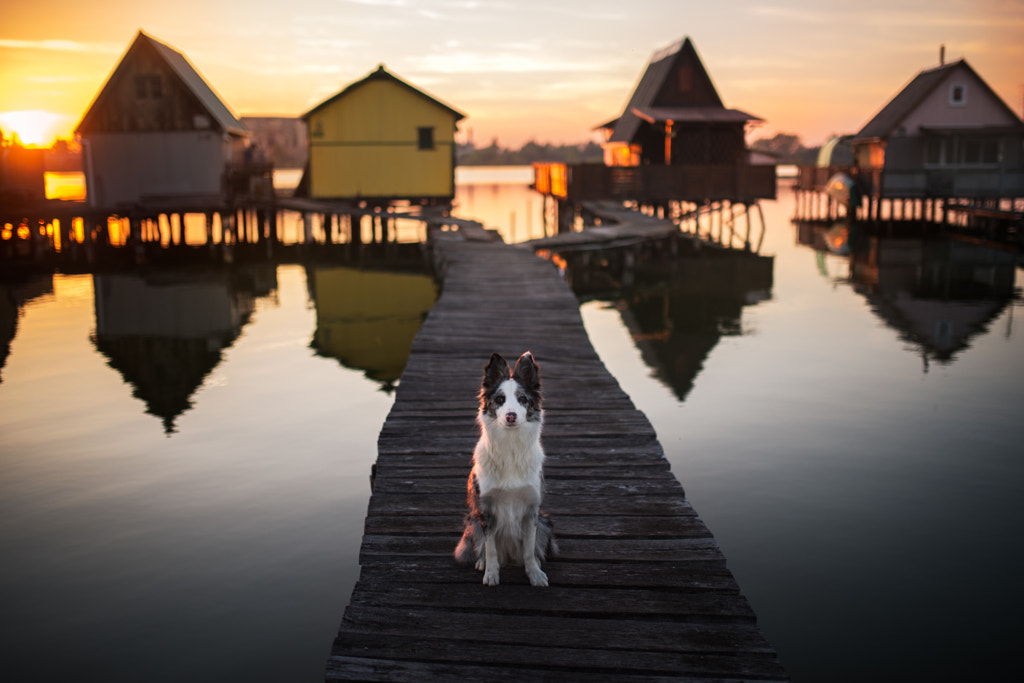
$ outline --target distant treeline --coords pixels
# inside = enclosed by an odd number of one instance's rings
[[[502,148],[497,140],[493,140],[490,146],[478,149],[471,144],[456,146],[457,164],[469,166],[508,165],[528,165],[534,162],[556,162],[571,163],[602,162],[603,152],[599,144],[593,142],[570,145],[560,145],[542,144],[532,141],[526,143],[518,150]]]
[[[518,150],[501,147],[496,139],[487,147],[477,148],[471,144],[457,145],[457,161],[460,165],[471,166],[504,165],[526,165],[536,162],[552,162],[573,163],[602,162],[603,154],[601,146],[595,142],[565,145],[542,144],[532,141],[526,143]],[[771,155],[780,164],[812,165],[816,163],[820,147],[804,147],[798,136],[790,133],[778,133],[773,137],[754,140],[750,145],[750,149]]]
[[[804,147],[798,136],[790,133],[779,133],[771,138],[763,138],[755,140],[749,145],[752,150],[766,153],[774,157],[778,164],[815,165],[819,154],[820,146],[812,147]]]

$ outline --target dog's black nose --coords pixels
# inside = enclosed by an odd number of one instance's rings
[[[517,420],[517,415],[511,412],[506,414],[506,420],[508,424],[515,424]]]

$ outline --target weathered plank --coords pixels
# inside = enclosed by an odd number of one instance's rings
[[[457,239],[456,233],[435,244],[444,291],[413,343],[391,412],[381,431],[360,557],[362,569],[326,667],[328,680],[565,680],[624,681],[787,680],[786,674],[765,638],[710,532],[684,496],[650,424],[606,370],[586,336],[576,299],[551,265],[525,250],[492,242]],[[479,571],[455,565],[453,555],[465,511],[465,484],[478,431],[475,423],[476,397],[484,364],[493,350],[511,359],[530,349],[540,362],[545,398],[545,509],[553,518],[560,553],[544,565],[551,585],[543,589],[531,587],[521,567],[503,567],[499,587],[483,587]]]

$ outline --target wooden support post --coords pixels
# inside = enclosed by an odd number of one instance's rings
[[[212,212],[204,212],[204,223],[205,245],[212,250],[213,244],[213,216]]]
[[[353,214],[352,219],[351,240],[353,245],[362,246],[363,242],[362,236],[363,216],[362,214]]]

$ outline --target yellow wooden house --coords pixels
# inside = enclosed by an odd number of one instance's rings
[[[465,115],[398,78],[381,66],[364,78],[349,85],[305,114],[309,145],[309,159],[303,186],[312,198],[360,200],[375,202],[401,200],[417,202],[449,201],[454,197],[455,135],[458,123]]]

